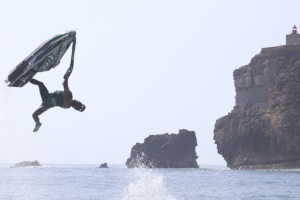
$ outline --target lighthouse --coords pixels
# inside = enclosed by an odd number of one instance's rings
[[[286,45],[300,45],[300,35],[297,30],[297,27],[294,25],[292,29],[292,32],[288,35],[286,35]]]

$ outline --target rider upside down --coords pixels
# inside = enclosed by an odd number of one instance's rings
[[[41,126],[43,124],[40,122],[39,115],[40,115],[49,109],[57,106],[63,108],[67,109],[71,107],[78,111],[83,112],[85,109],[85,105],[80,102],[80,101],[73,99],[73,97],[72,93],[69,88],[68,83],[68,77],[64,77],[64,83],[63,81],[64,90],[55,91],[51,93],[48,92],[48,90],[45,85],[41,82],[35,79],[31,79],[30,82],[31,83],[38,86],[39,87],[39,91],[42,99],[42,103],[40,107],[32,114],[33,118],[36,124],[34,129],[33,132],[37,132]]]

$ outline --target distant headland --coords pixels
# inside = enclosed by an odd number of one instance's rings
[[[11,166],[11,168],[27,167],[39,167],[41,166],[39,162],[36,160],[34,161],[24,161],[14,164],[16,165]]]

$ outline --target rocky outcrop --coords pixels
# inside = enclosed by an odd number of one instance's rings
[[[183,130],[179,130],[179,134],[168,134],[168,133],[160,135],[151,135],[146,138],[143,143],[138,143],[132,147],[131,152],[130,158],[127,160],[126,164],[128,168],[140,167],[157,168],[197,168],[199,167],[196,161],[198,157],[196,154],[195,149],[197,145],[197,141],[196,136],[194,131]]]
[[[39,167],[41,166],[39,162],[36,160],[34,161],[24,161],[17,163],[13,166],[12,167],[12,168],[25,167]]]
[[[236,93],[236,105],[230,113],[216,121],[214,132],[214,138],[219,153],[223,156],[227,163],[228,167],[235,169],[260,168],[300,168],[300,44],[293,46],[284,46],[269,48],[263,48],[259,55],[254,56],[249,64],[234,71],[234,81]]]
[[[104,164],[101,164],[99,168],[108,168],[108,167],[107,163],[102,163]]]

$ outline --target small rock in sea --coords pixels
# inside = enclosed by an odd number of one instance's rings
[[[99,168],[108,168],[108,167],[107,163],[102,163],[104,164],[101,164]]]

